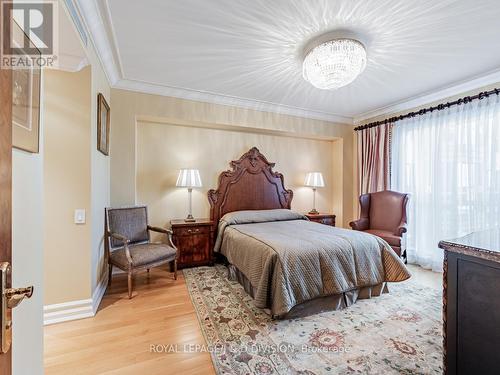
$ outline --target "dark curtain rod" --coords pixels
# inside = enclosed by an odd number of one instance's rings
[[[457,105],[467,104],[475,100],[481,100],[488,97],[493,94],[498,95],[500,94],[500,88],[496,88],[489,91],[482,92],[476,95],[471,96],[467,96],[451,102],[444,103],[434,106],[430,107],[414,112],[410,112],[406,114],[389,118],[359,126],[354,129],[356,131],[362,130],[378,126],[389,123],[391,123],[405,119],[423,115],[429,112],[438,111]]]

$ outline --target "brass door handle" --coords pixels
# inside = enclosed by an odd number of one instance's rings
[[[34,287],[32,286],[28,287],[22,288],[9,288],[5,290],[5,294],[7,299],[7,307],[11,309],[15,307],[21,303],[25,298],[29,298],[32,296]]]
[[[1,323],[0,332],[0,353],[7,353],[11,346],[12,324],[10,310],[19,305],[23,300],[31,297],[33,293],[33,286],[22,288],[7,288],[7,285],[11,269],[9,262],[2,262],[0,265],[0,308],[1,318],[0,325]]]

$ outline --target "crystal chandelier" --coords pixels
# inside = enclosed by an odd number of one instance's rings
[[[303,78],[319,89],[326,89],[333,90],[347,85],[354,81],[357,77],[365,69],[367,56],[365,46],[360,42],[353,39],[335,39],[320,44],[309,51],[305,57],[303,64]]]

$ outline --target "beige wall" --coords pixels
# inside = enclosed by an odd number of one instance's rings
[[[91,205],[90,188],[91,161],[89,149],[91,132],[90,127],[91,102],[90,101],[91,69],[88,67],[77,73],[46,70],[44,80],[44,180],[44,253],[45,275],[44,282],[45,294],[44,299],[45,305],[90,298],[91,290],[90,275],[91,275],[90,264],[91,239],[89,210]],[[74,224],[73,217],[75,208],[87,209],[87,223],[82,225]]]
[[[229,161],[236,159],[255,145],[271,161],[276,161],[275,171],[281,172],[285,177],[285,186],[295,191],[291,208],[301,212],[308,212],[312,207],[312,190],[303,186],[305,174],[309,171],[321,171],[325,179],[326,187],[317,191],[317,208],[322,212],[337,212],[342,223],[342,173],[343,169],[342,148],[342,140],[329,140],[298,138],[280,134],[262,134],[257,130],[243,133],[233,129],[217,129],[159,123],[139,122],[137,128],[137,202],[147,204],[149,208],[150,222],[155,225],[166,226],[172,218],[184,218],[187,213],[187,190],[174,187],[179,168],[193,167],[199,169],[204,187],[193,191],[193,213],[195,217],[209,217],[209,206],[205,191],[216,186],[218,177],[221,171],[229,169]]]
[[[353,216],[353,175],[352,171],[353,153],[353,126],[233,107],[112,89],[111,93],[112,111],[111,142],[111,204],[115,206],[133,204],[140,198],[152,202],[143,188],[142,175],[146,160],[150,162],[154,152],[143,154],[140,147],[144,137],[154,138],[149,132],[158,132],[163,138],[155,143],[162,151],[156,151],[161,158],[166,152],[176,156],[175,163],[165,163],[162,170],[151,171],[164,185],[163,190],[166,195],[175,183],[174,178],[182,160],[199,166],[213,159],[218,166],[206,170],[205,185],[195,195],[197,207],[206,210],[207,202],[202,205],[207,190],[214,187],[216,173],[229,168],[227,163],[261,141],[261,150],[277,164],[276,170],[284,173],[287,184],[297,188],[297,209],[308,208],[308,192],[300,187],[304,172],[309,169],[330,168],[322,172],[328,175],[332,185],[324,190],[320,208],[327,209],[336,209],[345,225]],[[197,128],[197,138],[204,130],[206,137],[203,149],[186,149],[187,137],[182,146],[176,141],[167,139],[176,133],[181,138],[193,130],[171,130],[172,125],[187,128]],[[184,217],[187,197],[183,197],[182,192],[176,190],[179,200],[175,207],[169,207],[173,211],[164,214],[164,223],[170,216]],[[286,159],[295,154],[309,161],[293,170]],[[330,146],[322,146],[327,154],[319,158],[314,146],[321,139],[329,142]],[[230,145],[210,134],[231,138],[235,143]],[[300,143],[301,155],[292,147]],[[141,190],[136,189],[136,176],[139,172],[138,186]],[[274,149],[273,136],[279,145]],[[160,187],[155,194],[160,194]],[[156,195],[153,199],[161,199]]]

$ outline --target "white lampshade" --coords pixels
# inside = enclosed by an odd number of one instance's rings
[[[319,187],[323,187],[325,186],[323,177],[321,173],[319,172],[309,172],[311,173],[307,173],[305,180],[305,186],[313,187],[315,188]]]
[[[189,188],[198,187],[202,187],[202,184],[200,176],[199,171],[198,169],[180,169],[176,184],[177,187],[185,187]]]

